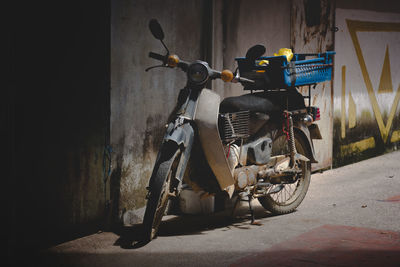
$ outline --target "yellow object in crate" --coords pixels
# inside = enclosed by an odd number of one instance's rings
[[[274,53],[274,56],[286,56],[288,62],[290,62],[293,57],[293,53],[291,49],[287,48],[281,48],[280,50],[279,48],[278,54]]]
[[[258,62],[258,65],[261,66],[266,66],[270,63],[269,62],[268,60],[260,60],[262,61]],[[260,73],[264,73],[266,71],[264,70],[257,70],[256,72]]]
[[[262,60],[257,64],[260,66],[267,66],[269,63],[269,61],[267,60]]]

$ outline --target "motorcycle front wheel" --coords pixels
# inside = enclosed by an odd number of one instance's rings
[[[309,162],[300,161],[299,164],[302,171],[299,178],[293,184],[274,185],[269,188],[267,192],[272,192],[279,186],[284,187],[276,193],[272,193],[264,197],[257,198],[261,205],[266,209],[274,214],[280,215],[293,212],[302,202],[308,190],[311,174],[311,163]],[[272,148],[272,155],[277,155],[288,154],[289,152],[288,142],[285,135],[279,135],[279,137],[274,140]],[[295,142],[297,153],[301,154],[309,158],[310,156],[305,145],[305,142],[302,136],[295,134]]]
[[[174,192],[175,184],[174,186],[172,177],[175,176],[180,158],[180,149],[174,144],[167,143],[162,149],[155,165],[154,175],[150,184],[149,194],[145,213],[143,221],[144,233],[144,241],[148,242],[155,238],[158,232],[159,227],[166,210],[170,196]]]

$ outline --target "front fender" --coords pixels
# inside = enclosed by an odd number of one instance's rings
[[[174,142],[182,150],[181,159],[180,159],[175,178],[179,182],[181,182],[186,169],[187,164],[189,160],[191,152],[194,139],[194,130],[192,126],[188,123],[182,125],[175,128],[174,123],[170,123],[168,127],[167,132],[164,138],[164,142]]]
[[[168,126],[167,131],[164,138],[164,142],[172,141],[176,143],[179,147],[187,147],[193,143],[194,133],[194,131],[192,127],[189,123],[186,123],[175,128],[173,123],[171,122]]]

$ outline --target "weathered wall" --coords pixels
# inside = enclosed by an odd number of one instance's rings
[[[37,248],[44,244],[70,238],[80,234],[97,231],[103,222],[105,206],[103,174],[103,152],[108,133],[109,87],[109,24],[107,10],[109,10],[107,1],[84,2],[76,1],[45,2],[25,3],[23,8],[15,6],[17,11],[12,19],[12,71],[14,106],[14,120],[13,174],[9,179],[10,183],[6,190],[10,193],[8,200],[12,208],[10,219],[12,226],[10,233],[11,246],[32,246]]]
[[[247,0],[234,0],[232,1],[215,1],[214,6],[213,43],[214,47],[213,54],[213,65],[219,68],[224,68],[234,70],[237,66],[235,58],[245,56],[247,50],[252,46],[260,43],[266,47],[266,56],[271,56],[281,48],[290,46],[290,0],[273,0],[269,1]],[[213,81],[213,89],[223,97],[235,95],[240,95],[244,93],[243,88],[240,84],[236,84],[224,83],[220,81]]]
[[[319,53],[327,51],[333,51],[334,37],[333,28],[335,24],[334,17],[334,1],[330,0],[296,0],[292,2],[291,11],[291,47],[295,53]],[[325,82],[317,85],[316,89],[312,89],[312,94],[311,105],[319,107],[321,115],[321,120],[316,122],[319,127],[322,136],[322,140],[313,140],[316,156],[318,163],[312,166],[313,170],[330,167],[332,164],[332,120],[333,93],[332,82]],[[300,87],[301,91],[304,95],[308,95],[308,87]]]
[[[164,29],[165,36],[164,40],[171,52],[178,54],[180,58],[190,61],[203,58],[203,23],[204,1],[170,0],[166,1],[156,0],[136,0],[134,1],[113,1],[111,12],[112,25],[111,40],[111,143],[114,151],[113,156],[113,171],[111,177],[112,192],[111,197],[114,211],[126,224],[140,222],[143,214],[143,208],[145,204],[146,187],[151,173],[161,140],[165,130],[164,126],[170,113],[174,107],[179,92],[185,85],[185,74],[177,69],[160,68],[145,72],[145,68],[161,63],[147,56],[150,51],[161,53],[165,52],[161,43],[152,36],[148,28],[149,19],[156,18]]]
[[[334,158],[336,166],[345,164],[382,153],[386,150],[394,148],[399,145],[400,137],[400,112],[398,104],[400,100],[400,64],[397,59],[400,52],[400,5],[398,1],[366,1],[350,4],[339,1],[336,11],[336,24],[339,29],[335,37],[335,49],[337,53],[335,62],[334,113]],[[367,8],[374,4],[376,9]],[[379,10],[379,12],[370,10]]]

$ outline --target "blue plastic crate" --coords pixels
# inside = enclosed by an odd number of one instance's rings
[[[314,54],[295,54],[290,62],[288,62],[286,56],[263,57],[259,58],[255,63],[250,63],[244,58],[236,58],[241,76],[255,80],[257,84],[245,86],[245,89],[250,90],[261,90],[281,88],[287,88],[305,85],[309,85],[331,80],[332,75],[333,59],[334,51],[327,51],[329,52]],[[268,60],[269,64],[266,66],[259,66],[258,63],[262,60]]]

